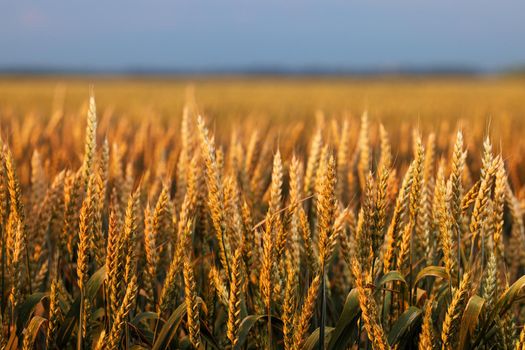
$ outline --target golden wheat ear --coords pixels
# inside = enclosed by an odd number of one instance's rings
[[[297,320],[296,324],[294,328],[294,348],[301,349],[306,341],[308,334],[308,329],[310,325],[310,322],[315,310],[316,301],[318,297],[318,294],[321,282],[319,275],[316,275],[310,284],[307,294],[302,306],[301,310],[297,314]]]
[[[230,285],[230,293],[228,303],[228,312],[227,335],[231,343],[232,347],[236,346],[238,342],[239,327],[241,322],[241,304],[242,282],[242,271],[241,266],[242,258],[241,254],[243,249],[238,248],[235,253],[232,262],[232,279]]]
[[[357,259],[354,259],[352,263],[352,273],[355,280],[359,298],[359,303],[362,314],[362,318],[368,339],[372,342],[374,349],[391,349],[387,342],[385,333],[379,321],[378,307],[373,295],[369,287],[372,281],[369,273],[363,271]]]
[[[443,324],[441,334],[441,340],[444,349],[450,349],[454,348],[456,344],[460,326],[460,319],[465,305],[467,301],[471,282],[469,273],[465,273],[462,279],[458,289],[456,289],[452,297],[452,299],[448,307]]]

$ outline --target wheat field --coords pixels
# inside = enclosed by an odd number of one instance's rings
[[[59,84],[53,79],[1,78],[0,83],[0,225],[1,233],[0,346],[8,349],[525,349],[525,170],[524,149],[525,84],[519,79],[300,79],[220,79],[191,81],[102,79],[92,86],[80,77]]]

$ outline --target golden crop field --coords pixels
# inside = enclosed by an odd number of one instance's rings
[[[206,78],[38,77],[1,77],[0,82],[0,225],[1,233],[0,346],[7,349],[525,349],[525,140],[525,80],[517,78],[464,78],[458,77],[312,78],[224,77]]]

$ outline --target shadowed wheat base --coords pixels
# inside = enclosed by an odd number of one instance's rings
[[[525,349],[524,301],[525,236],[522,193],[523,167],[493,149],[489,135],[464,133],[475,143],[467,144],[461,130],[422,134],[415,128],[388,129],[368,118],[328,119],[319,112],[316,125],[306,129],[302,123],[290,123],[278,128],[257,128],[248,121],[228,134],[215,135],[190,98],[182,113],[182,122],[165,128],[157,122],[103,119],[105,132],[98,129],[95,99],[90,97],[86,118],[66,119],[59,107],[46,123],[31,115],[7,122],[0,160],[1,288],[1,316],[0,343],[3,349],[47,349],[180,349],[370,349]],[[83,137],[83,151],[74,145]]]

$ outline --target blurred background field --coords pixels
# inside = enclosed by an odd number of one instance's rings
[[[135,118],[160,118],[167,123],[179,117],[188,95],[192,95],[201,113],[214,120],[240,121],[253,116],[263,121],[309,121],[319,109],[328,115],[338,117],[360,115],[365,109],[369,111],[370,117],[387,125],[400,122],[419,123],[423,129],[436,127],[442,121],[472,121],[485,126],[491,124],[491,131],[498,131],[503,127],[510,127],[510,122],[521,124],[525,113],[525,78],[495,77],[386,77],[366,78],[302,77],[238,77],[234,76],[161,78],[149,77],[128,78],[122,77],[16,77],[0,76],[0,108],[4,119],[7,115],[33,113],[47,119],[58,99],[63,104],[65,112],[76,113],[79,107],[86,103],[90,86],[94,87],[99,107],[118,117],[123,116]]]

